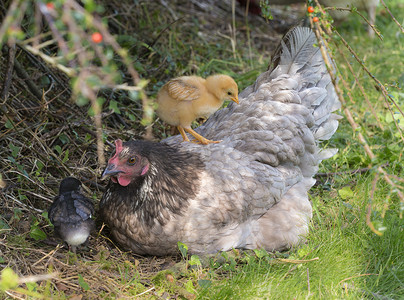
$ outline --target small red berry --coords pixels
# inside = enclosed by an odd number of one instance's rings
[[[314,11],[314,7],[313,6],[309,6],[307,10],[309,13],[313,13]]]
[[[102,42],[103,38],[101,34],[98,32],[94,32],[96,33],[93,33],[91,37],[93,42],[95,43],[99,43]]]
[[[313,22],[318,22],[319,20],[319,18],[317,17],[313,17]]]
[[[52,2],[48,2],[46,5],[47,9],[49,10],[53,10],[54,8],[54,3]]]

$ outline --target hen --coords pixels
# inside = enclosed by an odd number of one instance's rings
[[[80,192],[81,183],[78,179],[71,177],[67,177],[60,182],[59,195],[55,197],[54,201],[49,209],[48,214],[49,218],[55,229],[55,233],[65,241],[71,247],[73,252],[76,252],[76,247],[86,242],[92,230],[95,228],[94,221],[91,217],[94,212],[94,207],[92,201],[84,196]]]
[[[204,146],[192,143],[178,143],[181,137],[171,137],[159,143],[144,141],[116,141],[116,150],[103,175],[112,177],[100,203],[100,214],[104,221],[108,224],[115,239],[126,248],[140,254],[163,255],[177,253],[177,241],[185,243],[191,253],[202,254],[228,250],[234,248],[252,249],[261,247],[270,251],[287,249],[304,240],[312,214],[312,208],[307,193],[316,180],[312,178],[317,171],[320,161],[333,155],[335,150],[319,150],[318,141],[329,139],[338,127],[337,115],[330,113],[339,108],[339,103],[318,47],[312,46],[318,42],[309,28],[296,28],[285,36],[279,51],[275,56],[271,70],[260,75],[256,82],[241,93],[239,106],[232,103],[227,107],[217,112],[204,124],[197,129],[200,134],[223,142]]]
[[[198,118],[207,118],[219,109],[227,99],[238,103],[238,87],[235,81],[230,77],[226,75],[212,75],[205,79],[195,76],[185,76],[176,78],[171,80],[164,85],[159,92],[156,99],[158,106],[156,112],[160,118],[169,124],[177,127],[184,141],[189,141],[185,131],[194,136],[196,140],[202,144],[217,143],[217,141],[208,140],[196,132],[191,127],[191,123]]]

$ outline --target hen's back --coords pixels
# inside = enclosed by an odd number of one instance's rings
[[[309,28],[295,28],[285,36],[273,60],[273,66],[259,77],[254,84],[243,91],[239,96],[240,104],[236,106],[232,103],[226,108],[217,112],[196,130],[206,138],[223,141],[215,145],[202,146],[182,142],[181,147],[190,151],[200,153],[206,165],[206,172],[203,176],[201,191],[189,208],[205,214],[201,222],[191,220],[193,231],[206,226],[205,236],[215,236],[209,249],[198,249],[198,238],[201,246],[209,242],[201,236],[201,229],[195,235],[195,241],[190,237],[191,244],[195,243],[194,252],[211,252],[236,248],[252,248],[263,247],[269,250],[279,250],[296,245],[307,232],[312,210],[307,193],[315,181],[313,177],[318,169],[319,161],[335,154],[333,150],[321,151],[318,145],[320,141],[329,139],[338,127],[338,117],[332,114],[340,105],[320,51],[315,36]],[[220,225],[208,227],[206,223],[218,221]],[[175,143],[179,140],[175,138],[165,141],[169,143]]]

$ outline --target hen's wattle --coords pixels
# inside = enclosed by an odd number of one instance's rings
[[[211,140],[222,140],[220,144],[199,145],[191,143],[180,143],[181,136],[172,137],[159,143],[140,141],[121,142],[116,140],[116,154],[111,158],[104,174],[112,177],[100,204],[101,217],[109,226],[116,240],[128,249],[140,254],[164,255],[177,253],[177,242],[186,243],[190,253],[211,253],[237,248],[252,249],[262,247],[270,251],[289,248],[304,240],[312,214],[312,210],[307,193],[315,181],[313,177],[320,161],[333,155],[335,150],[319,150],[318,141],[329,139],[338,127],[338,118],[332,112],[339,108],[339,103],[318,47],[312,46],[318,42],[309,28],[296,28],[286,36],[279,51],[275,56],[274,65],[271,70],[262,74],[254,84],[241,93],[239,106],[231,103],[228,107],[217,112],[203,125],[196,130]]]

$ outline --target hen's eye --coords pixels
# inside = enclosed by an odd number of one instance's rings
[[[136,157],[132,157],[128,159],[128,163],[130,164],[134,164],[136,161]]]

